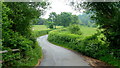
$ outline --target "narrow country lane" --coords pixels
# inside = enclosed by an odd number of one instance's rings
[[[55,44],[52,44],[49,42],[47,40],[48,35],[43,35],[45,36],[42,36],[38,38],[37,39],[38,42],[41,47],[42,47],[43,53],[44,58],[43,59],[40,65],[41,66],[90,66],[85,60],[84,62],[84,58],[80,56],[80,55],[73,52],[62,47],[54,45]]]

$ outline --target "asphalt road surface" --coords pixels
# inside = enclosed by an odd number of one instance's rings
[[[47,39],[48,35],[43,35],[45,36],[42,36],[38,38],[37,39],[37,40],[39,44],[42,48],[44,58],[43,59],[40,65],[41,66],[88,66],[89,67],[90,66],[88,62],[87,64],[86,60],[85,62],[84,59],[81,55],[76,53],[72,51],[59,46],[57,46],[47,41]]]

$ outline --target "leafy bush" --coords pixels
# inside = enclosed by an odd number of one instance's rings
[[[107,44],[105,44],[98,40],[96,33],[95,35],[87,37],[83,40],[82,41],[79,45],[78,49],[79,47],[79,52],[81,52],[86,55],[89,56],[93,57],[94,58],[98,58],[102,56],[103,56],[107,55],[105,54],[109,52],[108,51]]]
[[[69,26],[69,30],[72,34],[76,34],[81,35],[82,33],[80,30],[80,26],[76,24],[71,25]]]

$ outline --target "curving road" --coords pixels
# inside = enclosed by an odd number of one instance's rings
[[[48,35],[43,35],[45,36],[42,36],[38,38],[37,39],[38,42],[41,47],[42,47],[43,53],[44,58],[41,63],[40,66],[91,66],[86,62],[85,62],[83,57],[80,56],[80,55],[73,52],[62,47],[58,46],[55,45],[48,42],[47,39]]]

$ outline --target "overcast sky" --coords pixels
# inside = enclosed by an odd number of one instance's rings
[[[66,4],[67,0],[47,0],[52,3],[51,4],[50,6],[52,7],[49,11],[48,9],[46,13],[43,17],[42,15],[43,18],[48,18],[50,13],[53,12],[57,12],[55,13],[60,14],[62,12],[71,12],[72,14],[76,14],[76,15],[81,14],[73,9],[72,8],[72,7]]]

